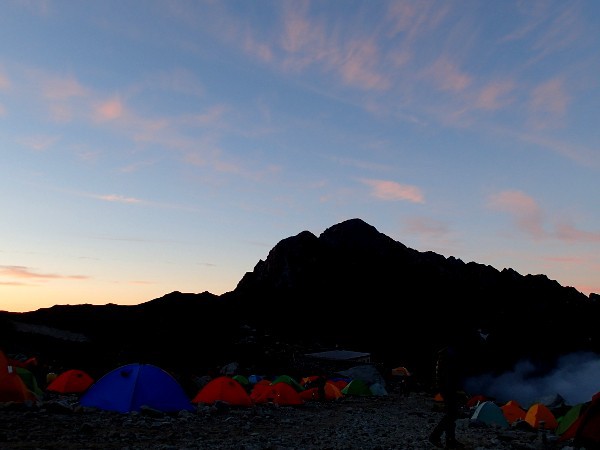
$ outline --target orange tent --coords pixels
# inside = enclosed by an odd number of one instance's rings
[[[64,394],[75,393],[82,393],[88,389],[94,382],[93,378],[84,371],[76,369],[72,369],[64,372],[57,376],[47,387],[48,391]]]
[[[543,423],[543,428],[549,430],[554,430],[559,425],[555,417],[548,407],[541,403],[533,403],[529,408],[526,413],[524,420],[535,429],[542,429],[542,421]]]
[[[264,403],[271,402],[277,405],[302,405],[304,401],[298,392],[290,385],[284,382],[280,382],[273,385],[265,386],[252,391],[251,398],[254,403]]]
[[[518,420],[524,420],[526,416],[527,411],[524,410],[519,403],[515,400],[510,400],[500,407],[502,411],[509,424],[511,424]]]
[[[301,386],[306,388],[310,383],[318,379],[320,377],[317,375],[312,375],[314,376],[309,376],[301,378],[299,383]]]
[[[347,380],[341,379],[335,379],[333,380],[328,380],[332,383],[337,386],[340,390],[344,388],[349,383]]]
[[[227,376],[219,376],[206,384],[191,401],[193,403],[213,404],[218,401],[221,401],[236,406],[252,406],[252,402],[249,395],[241,384],[232,378]]]
[[[391,374],[394,376],[411,376],[411,374],[406,367],[402,366],[394,368],[391,370]]]
[[[340,389],[333,383],[327,380],[324,387],[325,393],[325,400],[336,400],[344,396]],[[310,388],[300,393],[300,397],[305,400],[317,400],[319,397],[318,388],[317,387],[313,388]]]

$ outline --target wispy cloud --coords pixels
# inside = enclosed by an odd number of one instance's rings
[[[145,202],[137,198],[121,196],[122,195],[109,194],[111,195],[98,195],[92,196],[98,199],[110,202],[124,203],[129,204],[134,204],[145,203]]]
[[[85,87],[80,84],[78,80],[71,76],[64,78],[55,77],[47,78],[42,78],[43,83],[41,87],[44,97],[51,100],[62,100],[69,99],[73,97],[82,97],[90,94]]]
[[[476,101],[476,106],[481,109],[488,110],[497,110],[510,104],[515,100],[508,95],[514,90],[514,83],[509,80],[503,80],[501,81],[494,81],[489,83],[481,89]]]
[[[82,280],[90,278],[82,275],[65,275],[49,273],[39,273],[28,267],[22,266],[0,265],[0,277],[8,278],[44,281],[56,279],[65,279]]]
[[[529,102],[529,109],[532,115],[531,120],[532,126],[537,129],[544,129],[563,125],[562,119],[565,114],[570,99],[564,87],[564,82],[558,78],[554,78],[543,83],[535,87],[531,94]]]
[[[518,191],[504,191],[490,196],[488,200],[488,206],[492,209],[509,213],[512,217],[518,229],[535,238],[550,238],[573,243],[595,243],[600,242],[600,232],[593,232],[581,230],[563,219],[554,227],[548,226],[546,232],[544,229],[544,215],[541,209],[537,203],[533,198],[522,192]]]
[[[44,151],[53,146],[60,140],[60,136],[46,136],[41,135],[37,136],[33,136],[25,137],[17,139],[18,143],[32,150],[40,152]]]
[[[425,203],[424,196],[418,187],[411,185],[407,185],[388,180],[366,179],[359,180],[372,188],[371,195],[377,199],[389,201],[407,201],[415,203]]]
[[[471,76],[460,70],[457,62],[453,61],[447,56],[442,56],[435,61],[430,67],[425,70],[425,75],[427,76],[433,81],[437,88],[443,91],[459,92],[464,90],[469,87],[472,82]]]
[[[535,238],[539,238],[546,237],[543,227],[543,215],[541,209],[533,198],[520,191],[504,191],[490,196],[488,200],[488,206],[492,209],[509,213],[513,218],[518,229]]]
[[[412,217],[405,220],[405,228],[407,232],[422,235],[438,238],[447,235],[449,231],[447,224],[433,218],[421,217]]]
[[[9,89],[11,87],[11,83],[9,78],[6,74],[1,71],[0,72],[0,89],[5,90]]]
[[[580,230],[576,228],[570,224],[563,223],[558,225],[556,231],[556,235],[559,239],[564,240],[570,242],[580,242],[595,243],[600,242],[600,232],[592,232]]]
[[[435,30],[446,17],[451,10],[451,5],[438,2],[431,0],[422,0],[418,2],[390,2],[386,15],[386,19],[389,24],[389,33],[391,37],[401,34],[407,44],[412,44],[417,39],[423,36],[427,36],[431,31]]]

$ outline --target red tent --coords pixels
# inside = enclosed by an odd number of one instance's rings
[[[93,378],[84,371],[76,369],[72,369],[64,372],[59,375],[47,386],[47,390],[50,391],[63,394],[76,393],[82,393],[88,389],[94,382]]]
[[[280,382],[273,385],[265,386],[252,391],[251,398],[254,403],[264,403],[271,402],[278,405],[302,405],[304,401],[298,392],[290,385],[284,382]]]
[[[8,365],[8,359],[1,350],[0,352],[0,402],[17,402],[36,401],[36,397],[32,392],[28,390],[24,382],[12,365]]]
[[[252,402],[249,395],[241,384],[232,378],[227,376],[219,376],[206,384],[191,401],[193,403],[213,404],[218,401],[221,401],[236,406],[252,406]]]
[[[509,424],[511,424],[518,420],[525,420],[526,415],[527,411],[523,409],[519,403],[515,400],[510,400],[500,407],[502,411]]]

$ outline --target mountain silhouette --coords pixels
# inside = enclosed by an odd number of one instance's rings
[[[406,365],[425,380],[431,375],[434,352],[451,340],[460,338],[470,352],[467,370],[473,373],[504,371],[523,359],[531,360],[542,372],[550,370],[559,356],[579,351],[600,352],[600,296],[592,293],[589,297],[571,287],[565,287],[543,275],[522,275],[511,269],[499,270],[490,266],[412,249],[389,237],[361,219],[350,219],[332,226],[318,236],[306,231],[282,240],[242,278],[234,290],[220,295],[205,292],[198,294],[175,292],[138,305],[60,305],[24,313],[0,312],[0,344],[7,353],[37,354],[46,363],[101,374],[119,365],[135,362],[147,362],[181,373],[201,373],[232,361],[254,370],[291,370],[302,362],[304,353],[337,348],[371,353],[373,360],[390,367]]]

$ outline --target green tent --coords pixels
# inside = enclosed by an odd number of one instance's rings
[[[276,378],[269,384],[274,385],[278,383],[283,382],[290,385],[291,386],[298,392],[304,391],[304,388],[292,377],[288,375],[281,375]]]
[[[556,434],[559,435],[563,434],[580,416],[585,410],[585,408],[592,402],[587,402],[583,403],[580,403],[573,406],[561,417],[557,418],[558,426],[555,431]]]
[[[13,367],[15,371],[23,381],[29,391],[30,391],[40,400],[43,396],[43,392],[40,388],[34,375],[31,371],[22,367]]]
[[[352,379],[341,391],[344,395],[359,396],[369,396],[373,395],[368,385],[363,381],[359,379]]]
[[[243,375],[239,374],[238,374],[231,377],[243,386],[245,387],[249,385],[250,384],[248,378]]]

